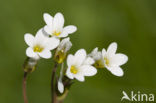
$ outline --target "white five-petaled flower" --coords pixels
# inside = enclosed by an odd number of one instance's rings
[[[117,47],[117,43],[113,42],[115,43],[111,43],[108,48],[107,51],[104,49],[102,50],[102,54],[104,61],[105,67],[113,74],[117,76],[123,76],[124,72],[123,74],[123,71],[120,66],[124,64],[128,61],[128,57],[125,55],[120,53],[116,53]]]
[[[84,81],[84,79],[85,81],[84,76],[92,76],[96,74],[97,72],[96,68],[91,65],[95,62],[94,61],[92,58],[88,57],[87,58],[86,51],[83,49],[81,49],[79,50],[74,54],[76,55],[68,55],[67,60],[67,64],[68,68],[66,72],[67,77],[71,79],[74,79],[75,78],[80,81]]]
[[[50,51],[51,50],[57,47],[58,46],[60,41],[59,40],[59,39],[52,37],[54,38],[49,38],[43,35],[45,34],[42,33],[42,29],[40,29],[37,33],[35,37],[31,34],[28,33],[24,35],[24,38],[26,43],[29,47],[27,48],[26,53],[27,56],[32,58],[39,59],[40,57],[48,59],[49,57],[50,59],[52,55]]]
[[[64,18],[62,14],[61,13],[57,13],[54,17],[54,18],[50,15],[48,13],[44,13],[43,17],[46,24],[46,26],[44,28],[45,32],[49,35],[57,37],[67,37],[69,33],[70,34],[74,33],[77,29],[77,27],[72,25],[71,25],[64,27],[63,28],[64,24]]]

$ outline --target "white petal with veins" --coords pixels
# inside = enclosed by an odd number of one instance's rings
[[[24,35],[24,39],[28,46],[32,47],[34,42],[34,36],[31,34],[28,33]]]
[[[97,69],[94,67],[89,65],[85,65],[80,68],[83,70],[85,76],[93,76],[97,73]]]
[[[44,50],[40,53],[38,54],[43,58],[44,58],[48,59],[52,57],[52,55],[50,51],[48,50]]]
[[[65,31],[70,34],[75,32],[77,29],[77,27],[72,25],[70,25],[65,27],[64,27],[63,31]]]
[[[86,51],[83,49],[81,49],[77,51],[74,56],[75,56],[75,60],[77,60],[76,63],[78,66],[82,65],[82,64],[84,61],[86,57]]]
[[[52,26],[53,17],[49,14],[48,13],[44,13],[43,16],[44,20],[48,26]]]
[[[62,14],[61,13],[57,13],[54,17],[53,22],[53,26],[52,24],[54,32],[56,30],[57,31],[58,30],[62,30],[64,25],[64,18]]]
[[[114,42],[110,44],[107,50],[107,54],[108,53],[111,55],[115,54],[117,49],[117,43]]]
[[[90,57],[87,57],[84,62],[83,64],[86,65],[90,65],[94,64],[95,61]]]
[[[112,67],[107,69],[110,71],[111,71],[111,73],[117,76],[123,76],[124,72],[123,71],[120,67]]]
[[[26,50],[26,55],[29,57],[35,58],[37,56],[37,52],[36,54],[31,47],[28,47]]]

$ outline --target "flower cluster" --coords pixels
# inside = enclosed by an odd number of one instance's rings
[[[123,71],[120,66],[124,64],[128,61],[128,57],[125,55],[120,53],[116,53],[117,49],[117,43],[111,43],[107,50],[106,51],[103,47],[102,51],[98,51],[98,48],[93,49],[93,51],[89,54],[88,55],[85,49],[79,49],[74,55],[70,54],[68,56],[68,51],[69,51],[72,45],[72,44],[68,35],[74,33],[77,29],[77,27],[73,25],[65,26],[64,28],[64,18],[62,14],[58,13],[53,17],[47,13],[44,13],[43,18],[45,22],[46,25],[37,32],[35,36],[32,36],[34,35],[28,33],[24,35],[24,39],[26,43],[29,47],[26,50],[26,55],[30,58],[37,61],[41,58],[50,59],[48,58],[54,57],[55,62],[58,64],[62,64],[62,66],[60,70],[60,74],[58,79],[56,79],[57,83],[56,84],[58,88],[57,90],[61,93],[59,94],[64,93],[64,92],[72,83],[70,82],[74,79],[75,79],[82,82],[85,81],[85,76],[94,76],[99,68],[106,68],[113,74],[117,76],[123,76]],[[51,51],[54,49],[55,53],[53,57]],[[28,72],[26,68],[25,72]],[[66,66],[63,64],[66,63]]]

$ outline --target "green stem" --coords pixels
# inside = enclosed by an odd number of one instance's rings
[[[26,92],[26,84],[27,76],[27,72],[24,72],[23,83],[23,93],[24,103],[28,103],[27,95]]]
[[[57,103],[57,96],[55,92],[55,78],[56,72],[58,65],[56,62],[52,71],[51,84],[51,99],[52,97],[51,103]]]

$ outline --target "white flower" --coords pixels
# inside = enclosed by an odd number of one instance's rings
[[[117,43],[111,43],[108,48],[107,51],[104,49],[102,50],[102,54],[104,61],[105,67],[113,74],[117,76],[123,76],[124,72],[123,74],[123,71],[120,66],[124,64],[128,61],[128,57],[126,55],[119,53],[116,54],[117,47]]]
[[[94,59],[95,61],[94,66],[97,68],[104,68],[104,62],[101,51],[100,50],[99,52],[97,47],[94,49],[93,50],[88,56]]]
[[[49,35],[57,37],[66,37],[69,35],[67,34],[72,34],[73,33],[77,30],[76,26],[70,25],[63,28],[64,24],[64,18],[62,14],[61,13],[57,13],[54,17],[54,18],[50,15],[48,13],[44,13],[43,17],[46,24],[46,26],[44,28],[45,32]]]
[[[64,91],[64,86],[62,82],[63,71],[64,67],[63,68],[64,64],[63,62],[61,68],[60,72],[60,76],[58,82],[58,89],[60,93],[63,93]]]
[[[24,38],[27,45],[29,46],[26,51],[26,55],[29,57],[39,59],[40,57],[48,59],[49,57],[50,59],[52,55],[50,51],[51,50],[52,50],[58,46],[60,41],[58,40],[60,39],[57,39],[53,37],[54,38],[49,38],[43,35],[45,34],[42,33],[42,29],[40,29],[37,33],[35,37],[31,34],[28,33],[24,35]]]
[[[67,77],[71,79],[74,79],[75,78],[80,81],[84,81],[84,79],[85,81],[84,76],[92,76],[96,74],[97,72],[96,68],[95,68],[91,65],[95,62],[94,61],[92,58],[88,57],[87,58],[86,51],[83,49],[78,50],[75,54],[76,55],[68,55],[67,60],[67,64],[68,68],[66,72]]]

